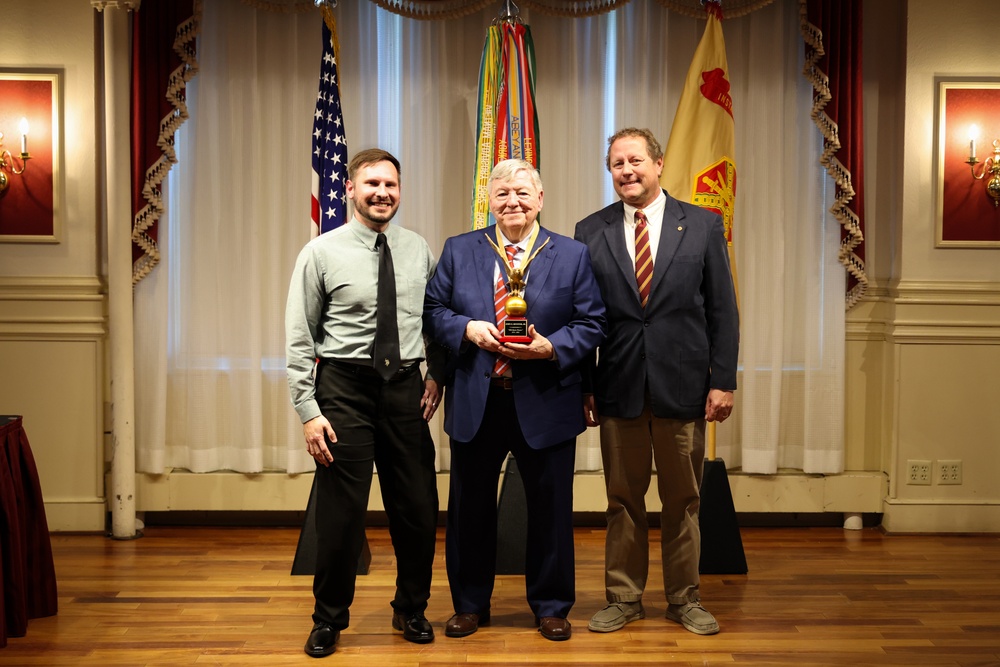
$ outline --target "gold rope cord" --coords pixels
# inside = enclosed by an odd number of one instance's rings
[[[495,7],[498,0],[369,0],[378,6],[390,12],[409,18],[424,20],[436,20],[456,18],[475,13],[487,7]]]
[[[240,0],[242,4],[259,10],[276,13],[303,13],[314,10],[316,7],[314,0]]]
[[[499,0],[368,0],[387,11],[406,17],[421,20],[441,20],[457,18],[475,13],[488,8],[496,9]],[[518,0],[520,6],[549,15],[577,18],[598,15],[612,11],[628,4],[632,0]],[[285,13],[297,13],[309,11],[315,8],[314,0],[240,0],[244,4],[261,10]],[[724,15],[729,19],[742,16],[770,4],[774,0],[723,0]],[[703,19],[705,12],[700,0],[655,0],[663,7],[686,16]]]
[[[576,18],[592,16],[610,12],[627,4],[632,0],[519,0],[523,6],[537,11],[544,14]]]
[[[723,15],[726,19],[735,18],[743,16],[771,4],[774,0],[721,0]],[[706,19],[705,8],[700,0],[655,0],[662,6],[677,13],[693,18]]]

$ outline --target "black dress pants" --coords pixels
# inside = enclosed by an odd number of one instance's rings
[[[497,541],[497,487],[502,464],[509,452],[513,454],[523,481],[527,507],[527,542],[525,558],[526,599],[535,616],[566,618],[575,601],[575,561],[572,508],[575,453],[575,438],[538,451],[529,447],[519,427],[513,391],[491,387],[481,428],[471,442],[451,441],[451,472],[446,534],[446,565],[455,613],[488,614],[495,582]],[[449,408],[454,410],[461,401],[453,398]]]
[[[321,412],[329,420],[337,436],[337,443],[327,443],[335,460],[328,467],[316,464],[316,529],[318,552],[313,586],[315,601],[313,620],[340,630],[349,626],[349,608],[353,600],[358,561],[362,548],[373,467],[377,466],[381,490],[397,564],[396,594],[391,603],[393,610],[404,613],[424,612],[429,596],[435,546],[438,505],[433,442],[419,403],[424,388],[418,364],[402,370],[385,382],[370,367],[335,361],[321,361],[317,370],[316,393]]]

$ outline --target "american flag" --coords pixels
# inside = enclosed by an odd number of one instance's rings
[[[347,178],[347,146],[340,99],[336,53],[334,45],[335,27],[331,13],[324,11],[323,36],[323,52],[312,136],[312,193],[311,212],[313,237],[343,225],[346,219],[345,185]]]

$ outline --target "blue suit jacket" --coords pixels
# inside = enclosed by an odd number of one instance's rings
[[[580,365],[604,339],[605,328],[604,307],[585,245],[540,227],[534,248],[550,240],[529,265],[524,297],[528,305],[526,318],[554,347],[557,360],[513,360],[512,365],[513,389],[519,425],[530,448],[540,449],[567,441],[584,431]],[[427,286],[424,314],[425,331],[449,352],[449,372],[445,382],[445,430],[455,441],[470,442],[477,433],[484,415],[495,356],[464,339],[467,322],[474,319],[495,322],[494,299],[494,269],[500,259],[486,238],[487,230],[477,230],[447,239],[435,272]]]
[[[701,208],[675,199],[665,192],[666,202],[658,248],[655,253],[651,293],[645,310],[641,306],[632,262],[625,244],[624,205],[621,200],[585,218],[576,225],[575,238],[588,246],[607,311],[608,336],[600,347],[593,387],[599,415],[626,418],[636,418],[643,409],[647,384],[654,416],[682,420],[703,418],[708,389],[735,390],[739,335],[738,311],[721,216]]]

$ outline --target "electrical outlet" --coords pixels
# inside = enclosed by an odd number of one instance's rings
[[[938,463],[938,470],[937,483],[940,485],[957,485],[962,484],[962,460],[940,460]]]
[[[907,460],[907,485],[931,485],[931,461],[927,460]]]

